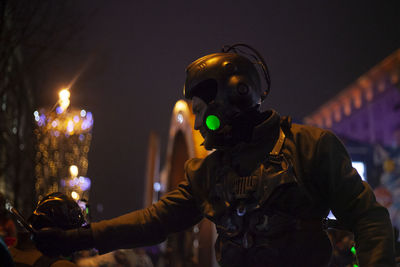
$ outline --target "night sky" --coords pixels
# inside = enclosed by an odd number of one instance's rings
[[[91,1],[95,12],[86,21],[75,52],[75,57],[55,65],[48,81],[44,81],[44,90],[38,102],[49,107],[57,101],[58,86],[69,83],[86,64],[85,70],[71,89],[71,102],[73,107],[82,108],[92,111],[94,118],[93,140],[89,154],[89,168],[87,176],[92,178],[91,201],[94,208],[100,202],[104,208],[103,213],[94,212],[94,219],[110,218],[140,208],[142,204],[148,136],[152,129],[161,136],[161,163],[164,164],[171,112],[175,102],[182,97],[182,88],[185,78],[185,67],[200,56],[220,51],[222,45],[243,42],[252,45],[263,55],[269,67],[272,81],[271,95],[263,105],[276,109],[281,115],[290,115],[299,120],[339,92],[390,54],[400,47],[400,1],[208,1]]]

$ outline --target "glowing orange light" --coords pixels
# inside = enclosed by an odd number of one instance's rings
[[[174,109],[175,111],[180,112],[188,110],[188,106],[186,102],[184,100],[180,100],[176,102]]]
[[[74,200],[78,200],[80,197],[78,193],[74,191],[71,192],[71,196]]]
[[[75,165],[71,165],[69,169],[70,173],[72,177],[77,177],[78,173],[78,167]]]
[[[352,96],[354,103],[354,105],[357,109],[361,107],[362,104],[361,93],[360,89],[354,89],[352,92]]]
[[[69,88],[64,88],[66,89],[62,89],[59,93],[59,104],[62,110],[63,111],[67,109],[70,103],[69,97],[70,99],[70,93],[68,89]]]

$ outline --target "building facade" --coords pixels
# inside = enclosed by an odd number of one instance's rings
[[[374,144],[379,144],[386,147],[400,146],[400,49],[399,49],[365,74],[358,78],[356,81],[304,119],[305,123],[324,128],[332,129],[336,134],[349,139],[365,143]]]

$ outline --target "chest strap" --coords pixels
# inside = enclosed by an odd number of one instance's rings
[[[270,157],[275,158],[279,155],[283,146],[284,141],[285,139],[285,135],[281,127],[280,130],[279,137],[270,153],[269,154]]]

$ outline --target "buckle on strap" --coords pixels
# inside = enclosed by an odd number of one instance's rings
[[[285,135],[281,127],[280,130],[279,137],[274,146],[272,150],[269,154],[269,156],[273,158],[277,157],[280,153],[281,149],[282,149],[285,138]]]

